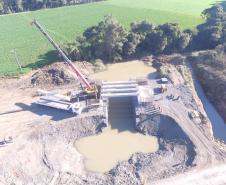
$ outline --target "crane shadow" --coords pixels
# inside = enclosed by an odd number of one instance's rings
[[[41,68],[45,66],[53,63],[60,60],[60,58],[57,52],[58,51],[52,50],[49,51],[42,55],[39,55],[38,60],[34,63],[26,64],[28,65],[22,67],[28,68],[35,69]]]
[[[51,117],[51,120],[56,121],[58,121],[73,117],[74,116],[73,114],[66,111],[56,109],[43,106],[32,103],[31,105],[23,104],[25,103],[16,103],[15,105],[21,108],[20,112],[21,111],[29,111],[40,116],[46,116]]]

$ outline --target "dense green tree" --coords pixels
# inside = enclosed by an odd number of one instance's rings
[[[153,31],[154,27],[154,25],[149,22],[145,20],[145,21],[131,23],[131,31],[134,33],[141,34],[139,35],[144,35],[144,36]]]
[[[216,5],[215,5],[207,9],[206,9],[202,12],[202,16],[208,21],[206,22],[215,22],[217,20],[222,20],[224,17],[224,11],[223,7],[219,4],[218,4]]]
[[[130,31],[128,35],[127,36],[126,41],[123,46],[123,55],[125,55],[127,57],[132,55],[136,53],[137,47],[141,42],[142,41],[142,37],[138,34],[131,31]]]
[[[123,53],[123,48],[124,44],[127,40],[127,33],[121,24],[110,15],[107,15],[104,20],[100,22],[97,26],[93,26],[85,30],[82,37],[77,38],[75,43],[70,44],[67,46],[67,50],[71,55],[72,58],[76,58],[80,57],[82,59],[90,60],[101,59],[108,62],[112,62],[116,61],[121,60]]]
[[[171,23],[167,23],[159,26],[159,31],[160,29],[163,33],[163,34],[167,39],[167,44],[164,51],[167,53],[169,53],[176,52],[177,50],[177,44],[178,40],[181,36],[181,31],[179,26],[180,25]]]
[[[167,45],[167,38],[164,34],[164,32],[160,29],[157,28],[155,31],[147,35],[144,41],[144,46],[146,46],[146,51],[147,49],[150,53],[155,54],[159,54],[163,53],[163,52],[165,49]]]
[[[125,42],[126,33],[123,27],[118,22],[118,21],[111,16],[106,16],[104,20],[100,25],[103,26],[103,33],[102,31],[103,39],[103,43],[104,57],[106,60],[111,62],[116,60],[120,60],[122,52],[123,47],[123,43]]]
[[[123,46],[126,41],[126,36],[127,34],[125,30],[121,24],[120,25],[116,19],[115,19],[110,15],[109,15],[105,17],[104,21],[99,24],[99,28],[100,26],[102,30],[100,30],[100,37],[104,38],[103,39],[102,44],[101,42],[103,52],[101,58],[110,62],[114,61],[121,60],[121,56],[123,52]]]
[[[66,49],[70,56],[75,60],[81,59],[90,60],[100,59],[106,62],[115,62],[127,57],[136,56],[144,53],[157,54],[177,52],[180,52],[185,50],[191,42],[193,35],[192,31],[188,30],[182,31],[177,24],[168,23],[155,27],[150,23],[146,21],[131,24],[131,28],[128,34],[121,24],[115,19],[110,15],[109,15],[97,25],[87,28],[83,33],[82,37],[78,37],[75,42],[68,45]]]
[[[75,60],[79,60],[81,59],[81,55],[78,42],[76,41],[73,43],[69,43],[64,46],[65,51],[67,55],[71,57],[72,60],[77,61]]]
[[[193,35],[191,31],[189,30],[185,30],[185,32],[184,30],[178,39],[177,44],[178,44],[177,47],[178,51],[183,51],[189,46],[192,41]]]
[[[101,1],[99,0],[0,0],[0,14],[15,13],[15,12],[28,11],[36,10],[44,8],[53,8],[62,6],[67,5],[72,5],[84,3],[88,3],[96,1]]]
[[[192,38],[192,32],[188,30],[182,31],[179,26],[178,24],[166,23],[167,24],[160,25],[153,30],[151,31],[153,32],[148,33],[145,38],[141,45],[143,50],[145,50],[153,54],[159,54],[164,53],[169,54],[175,52],[180,52],[186,49],[190,43]]]
[[[2,0],[0,0],[0,14],[4,14],[4,5]]]
[[[197,27],[198,31],[198,33],[195,39],[198,49],[210,49],[214,48],[218,45],[223,43],[225,39],[226,19],[226,15],[222,6],[220,5],[215,5],[211,7],[205,10],[204,10],[202,14],[206,21],[206,22],[202,24]]]

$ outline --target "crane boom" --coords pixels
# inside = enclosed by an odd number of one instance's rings
[[[50,36],[39,23],[35,18],[33,21],[33,23],[41,32],[48,40],[52,45],[59,53],[63,58],[65,62],[69,65],[72,70],[83,82],[88,87],[86,88],[92,90],[93,88],[86,78],[85,77],[80,71],[72,62],[63,51],[59,46],[60,45],[56,44]]]

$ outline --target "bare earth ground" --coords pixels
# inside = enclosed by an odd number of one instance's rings
[[[108,173],[103,174],[99,173],[91,173],[84,169],[83,158],[77,151],[73,144],[77,139],[101,132],[101,113],[97,110],[85,113],[80,117],[74,117],[68,113],[52,109],[45,108],[32,104],[37,99],[34,95],[38,87],[31,87],[30,82],[30,75],[25,76],[20,79],[2,79],[0,82],[0,102],[0,140],[11,136],[14,142],[6,146],[0,148],[0,184],[51,184],[140,184],[169,184],[175,182],[178,184],[212,184],[217,185],[225,184],[224,172],[226,172],[225,157],[225,146],[214,141],[209,120],[192,120],[188,117],[188,113],[192,110],[198,110],[205,118],[206,115],[192,84],[185,85],[184,77],[173,65],[169,65],[172,82],[168,89],[167,93],[155,97],[155,104],[161,107],[163,115],[170,117],[178,124],[168,126],[178,130],[178,134],[170,133],[170,128],[162,131],[159,136],[160,150],[153,154],[135,154],[127,161],[122,161],[113,169]],[[69,84],[65,85],[52,87],[45,87],[49,90],[53,89],[56,91],[64,93],[68,90],[73,89],[73,85]],[[172,101],[165,97],[173,93],[183,97],[178,101]],[[151,87],[159,86],[155,80],[151,79],[149,83]],[[152,125],[147,121],[146,125],[147,129]],[[183,175],[177,174],[187,172]]]

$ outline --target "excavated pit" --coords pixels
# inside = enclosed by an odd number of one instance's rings
[[[30,184],[49,184],[54,180],[55,184],[86,184],[90,185],[105,184],[118,184],[122,185],[135,184],[139,185],[145,182],[149,182],[185,171],[191,166],[195,157],[194,146],[188,137],[172,119],[161,115],[160,119],[156,117],[148,119],[136,127],[141,132],[150,135],[158,137],[159,145],[159,150],[154,153],[135,153],[127,160],[121,161],[112,169],[108,172],[104,173],[100,173],[90,172],[85,169],[84,158],[75,147],[74,143],[80,139],[102,133],[102,131],[106,126],[103,121],[104,116],[97,112],[94,116],[89,116],[83,115],[83,117],[71,118],[65,120],[60,123],[53,122],[36,124],[29,127],[29,133],[26,129],[16,141],[24,144],[15,147],[12,145],[3,150],[1,156],[5,159],[0,161],[0,178],[1,182],[21,184],[19,183]],[[23,158],[26,154],[26,159]],[[16,149],[17,153],[14,152]]]
[[[158,142],[156,137],[150,136],[146,136],[136,131],[134,126],[135,126],[133,102],[133,97],[125,97],[121,98],[110,98],[108,107],[109,113],[108,115],[109,121],[108,127],[104,129],[102,133],[96,136],[87,137],[80,140],[76,142],[76,146],[79,152],[85,156],[85,160],[84,162],[87,169],[91,171],[102,172],[106,172],[114,168],[119,161],[123,161],[129,159],[131,155],[137,152],[148,153],[152,153],[158,150]]]
[[[129,160],[125,160],[118,163],[117,166],[105,174],[92,172],[86,172],[84,165],[84,161],[79,165],[83,166],[83,171],[81,174],[86,174],[86,184],[98,184],[102,183],[109,184],[141,184],[145,182],[149,182],[177,174],[185,171],[192,167],[196,154],[194,145],[188,137],[179,126],[172,118],[163,115],[160,115],[149,118],[145,118],[145,121],[136,126],[139,131],[147,135],[156,136],[159,142],[159,150],[154,153],[136,153],[131,156]],[[69,128],[69,132],[65,130],[63,133],[72,133],[66,136],[69,138],[71,134],[78,136],[76,137],[70,137],[77,140],[83,137],[87,137],[91,135],[100,134],[105,125],[101,123],[102,117],[90,117],[88,122],[81,121],[76,127],[80,129],[75,129],[71,130],[73,127],[74,123],[69,123],[68,128]],[[78,183],[78,178],[77,180],[73,179],[72,182],[74,183]]]
[[[159,142],[159,148],[158,152],[145,154],[143,153],[137,153],[133,155],[128,161],[120,162],[117,167],[111,170],[110,173],[113,178],[113,182],[117,184],[140,184],[148,182],[152,182],[156,180],[164,178],[186,171],[194,165],[193,163],[196,156],[195,147],[189,138],[179,126],[173,119],[167,116],[159,115],[152,117],[148,116],[143,118],[140,123],[136,127],[140,132],[147,135],[156,136]]]

